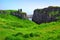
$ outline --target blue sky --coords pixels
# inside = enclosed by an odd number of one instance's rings
[[[60,0],[0,0],[0,9],[12,9],[16,10],[21,9],[28,14],[33,14],[33,10],[38,8],[42,8],[50,6],[60,6]]]

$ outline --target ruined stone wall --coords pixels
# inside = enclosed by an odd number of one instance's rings
[[[11,12],[11,14],[15,16],[23,19],[27,19],[27,15],[24,11],[23,13],[22,10],[19,10],[15,12]]]
[[[18,9],[18,11],[16,10],[17,11],[13,10],[0,10],[0,14],[8,14],[13,15],[19,18],[26,19],[27,19],[27,14],[24,12],[22,12],[22,9]]]

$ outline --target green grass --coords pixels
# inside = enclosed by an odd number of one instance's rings
[[[12,15],[8,14],[3,15],[5,14],[0,14],[0,40],[60,40],[60,21],[53,22],[47,23],[43,23],[39,25],[29,20],[23,19],[21,19]]]

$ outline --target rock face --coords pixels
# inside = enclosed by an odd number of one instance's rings
[[[22,9],[18,9],[18,11],[16,10],[0,10],[0,14],[10,14],[23,19],[27,19],[27,14],[24,12],[22,12]]]
[[[42,9],[35,9],[34,12],[32,19],[32,21],[36,22],[38,24],[43,23],[50,22],[58,20],[60,20],[59,15],[60,17],[60,7],[56,7],[50,6],[50,7]]]
[[[27,19],[27,14],[24,12],[22,12],[22,9],[17,10],[19,11],[11,12],[11,15],[13,15],[20,18],[25,19]]]

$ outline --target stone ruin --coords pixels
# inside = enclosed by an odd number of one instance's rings
[[[22,9],[18,9],[18,11],[16,10],[17,11],[11,10],[0,10],[0,14],[10,14],[15,16],[19,18],[26,19],[27,19],[27,14],[24,12],[22,12]]]
[[[26,19],[27,19],[27,14],[24,12],[22,12],[22,9],[17,10],[19,11],[11,12],[11,15],[13,15],[19,18]]]

